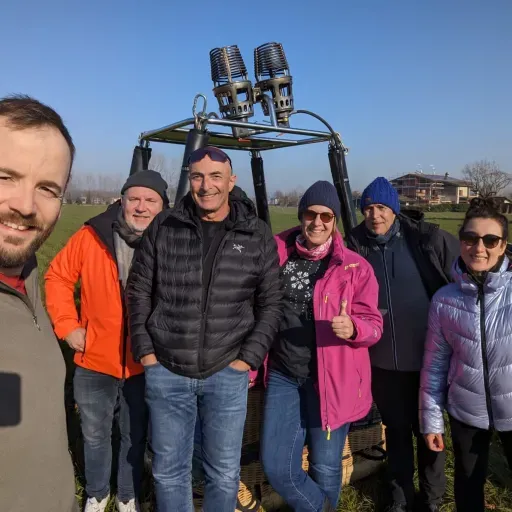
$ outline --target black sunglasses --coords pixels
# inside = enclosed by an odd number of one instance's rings
[[[332,221],[332,219],[336,216],[333,214],[328,212],[324,212],[320,213],[310,210],[305,210],[302,215],[304,219],[308,221],[312,221],[316,219],[318,215],[319,215],[322,222],[324,223],[328,223]]]
[[[232,168],[232,164],[231,160],[227,154],[221,150],[215,147],[211,146],[212,147],[206,147],[200,148],[192,152],[189,157],[188,162],[189,165],[198,162],[202,160],[207,156],[213,161],[223,163],[228,162]]]
[[[471,247],[477,245],[480,239],[481,239],[486,249],[491,249],[496,248],[502,239],[504,238],[496,235],[489,234],[482,236],[477,235],[476,233],[470,232],[462,232],[459,236],[460,241],[466,245]]]

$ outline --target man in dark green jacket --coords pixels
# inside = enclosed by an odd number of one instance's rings
[[[385,425],[391,488],[393,502],[391,512],[400,512],[413,509],[414,496],[414,469],[413,434],[417,439],[418,468],[420,488],[420,511],[437,512],[445,489],[444,452],[436,453],[428,449],[419,431],[419,380],[425,341],[430,301],[435,292],[450,281],[450,270],[454,259],[458,256],[459,244],[455,238],[434,224],[424,222],[422,212],[401,211],[397,192],[385,178],[377,178],[364,191],[361,200],[361,209],[366,219],[347,236],[347,246],[366,258],[373,268],[379,284],[379,307],[383,315],[384,327],[382,338],[370,351],[372,370],[372,393]]]
[[[68,452],[64,403],[64,386],[65,368],[60,349],[41,301],[35,253],[51,233],[60,215],[63,194],[69,179],[74,153],[73,142],[59,115],[52,109],[25,95],[0,99],[0,407],[0,508],[6,512],[74,512],[78,510],[75,494],[74,475],[71,459]]]

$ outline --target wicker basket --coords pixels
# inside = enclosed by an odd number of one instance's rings
[[[384,438],[383,423],[379,423],[368,427],[355,430],[350,429],[344,448],[343,456],[347,456],[360,451],[365,450],[374,446],[378,446]]]
[[[257,511],[263,510],[268,511],[276,510],[283,505],[283,501],[267,482],[259,460],[259,447],[261,423],[263,412],[264,389],[260,384],[249,389],[247,413],[242,447],[240,487],[238,497],[239,504],[252,510]],[[382,462],[382,457],[367,458],[364,454],[376,446],[382,453],[384,445],[384,434],[383,427],[377,410],[373,407],[368,416],[352,426],[345,444],[342,461],[343,472],[342,486],[375,473],[379,468]],[[194,488],[194,504],[196,511],[200,511],[203,499],[203,487],[197,484]],[[309,466],[307,446],[303,452],[303,467],[306,472]],[[264,505],[260,509],[260,502]]]

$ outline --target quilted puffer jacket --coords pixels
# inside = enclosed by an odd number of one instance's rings
[[[226,229],[215,255],[206,297],[203,303],[203,239],[200,225],[190,193],[172,209],[158,214],[146,231],[133,263],[126,289],[132,352],[136,362],[146,355],[154,353],[160,363],[172,372],[191,378],[204,379],[223,369],[236,359],[244,360],[254,371],[260,367],[277,333],[282,313],[282,294],[279,276],[279,262],[275,241],[268,225],[258,218],[253,203],[239,192],[230,194],[230,213],[226,223]]]
[[[452,271],[455,282],[440,289],[433,298],[429,315],[429,326],[421,375],[420,404],[420,420],[422,433],[444,433],[443,408],[456,419],[466,424],[483,429],[494,428],[499,431],[512,431],[512,264],[506,256],[499,271],[488,274],[483,286],[479,286],[462,270],[459,262],[455,263]]]

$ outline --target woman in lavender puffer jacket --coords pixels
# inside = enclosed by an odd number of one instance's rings
[[[454,283],[441,288],[432,299],[429,317],[429,326],[421,375],[420,402],[420,418],[421,430],[430,449],[440,451],[444,449],[444,427],[443,412],[446,407],[449,417],[455,457],[455,498],[457,510],[463,512],[484,512],[484,487],[487,471],[489,448],[492,432],[496,431],[501,439],[508,462],[512,468],[512,264],[507,254],[508,219],[499,212],[491,201],[477,198],[472,201],[459,233],[461,256],[453,268]]]

